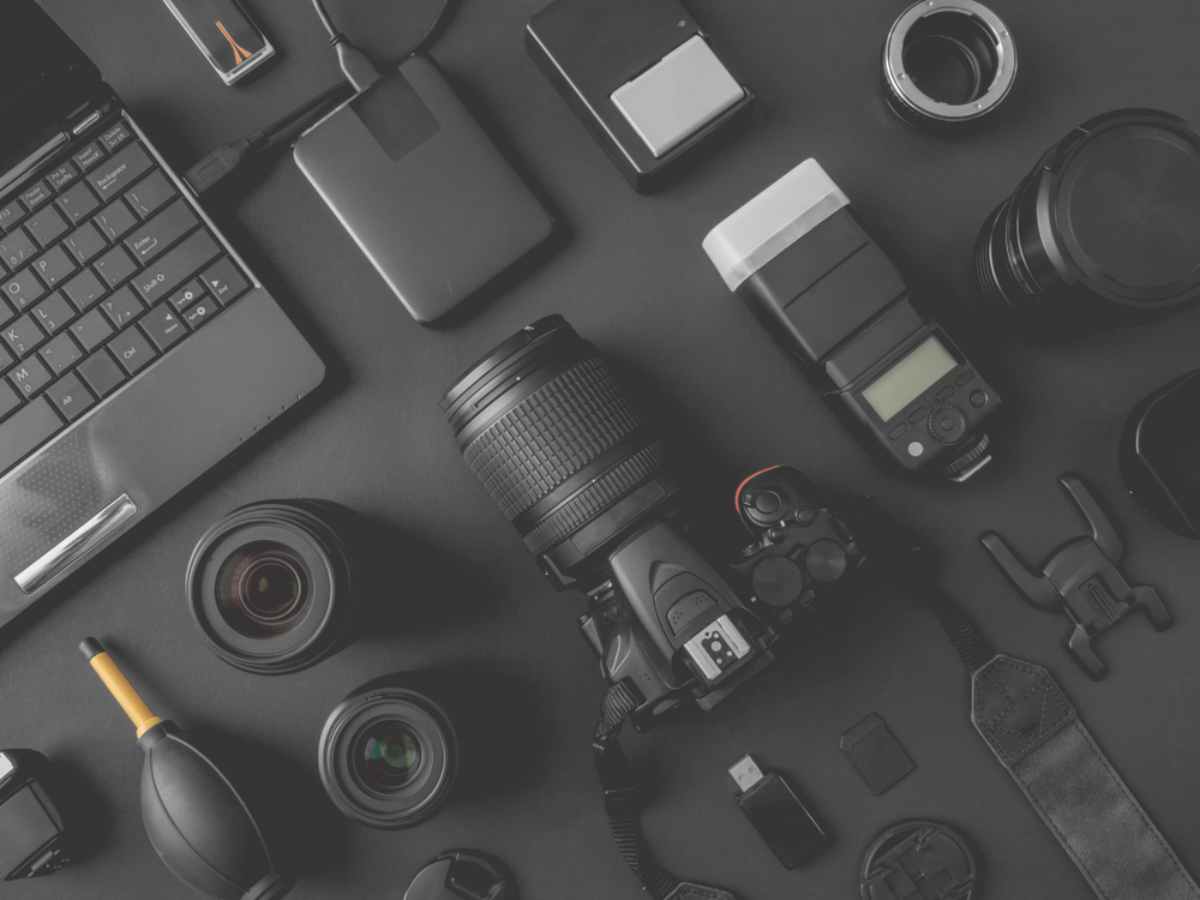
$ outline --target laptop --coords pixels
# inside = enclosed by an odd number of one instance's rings
[[[0,54],[0,558],[0,628],[15,618],[196,478],[318,386],[326,374],[323,363],[165,161],[91,61],[32,0],[4,0],[4,45]]]

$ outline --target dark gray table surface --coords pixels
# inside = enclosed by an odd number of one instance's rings
[[[1049,664],[1074,696],[1098,737],[1187,863],[1198,870],[1200,704],[1200,562],[1194,544],[1168,534],[1123,495],[1113,453],[1124,415],[1139,397],[1195,364],[1200,308],[1148,325],[1039,349],[983,322],[968,288],[969,253],[981,221],[1048,145],[1086,117],[1122,105],[1155,105],[1195,117],[1200,9],[1193,1],[998,0],[1024,54],[1019,89],[1000,119],[977,133],[943,140],[894,122],[877,98],[879,44],[898,3],[694,0],[692,6],[762,98],[751,126],[674,187],[654,197],[635,196],[525,55],[520,30],[542,0],[467,0],[435,54],[570,229],[562,249],[455,329],[426,331],[408,318],[289,161],[279,162],[252,188],[211,208],[338,371],[323,397],[203,480],[69,589],[3,636],[0,652],[0,746],[36,746],[59,760],[92,812],[90,853],[68,872],[0,891],[6,899],[188,897],[157,861],[143,834],[136,801],[141,757],[126,721],[80,660],[74,645],[87,633],[106,637],[157,709],[235,749],[257,785],[277,797],[303,877],[295,898],[397,898],[420,863],[448,846],[487,847],[513,864],[526,900],[635,898],[637,889],[611,846],[594,780],[587,743],[603,688],[574,627],[579,600],[554,593],[462,465],[436,406],[442,392],[465,365],[529,320],[559,311],[638,379],[699,472],[711,465],[711,513],[724,517],[734,475],[771,462],[793,462],[820,480],[870,493],[924,532],[944,557],[944,581],[1002,648]],[[859,852],[880,828],[902,817],[937,817],[962,826],[983,851],[987,898],[1084,900],[1089,890],[967,724],[967,685],[958,661],[928,616],[881,590],[858,625],[817,639],[721,709],[629,743],[660,775],[646,827],[673,870],[734,888],[748,900],[854,897]],[[1008,390],[1012,414],[994,469],[964,488],[915,485],[877,467],[745,309],[730,299],[699,247],[705,232],[730,210],[807,156],[817,156],[938,312]],[[291,495],[333,498],[390,522],[400,533],[396,576],[370,599],[395,609],[405,624],[371,634],[313,670],[281,679],[247,677],[217,661],[200,641],[182,601],[182,570],[197,534],[235,504]],[[503,685],[512,716],[496,717],[493,742],[512,764],[492,788],[460,796],[437,820],[405,833],[374,832],[340,821],[324,802],[316,777],[316,739],[327,711],[368,676],[437,666],[474,673],[481,687]],[[251,4],[283,53],[252,85],[225,89],[156,0],[44,1],[96,61],[173,161],[183,167],[213,146],[269,122],[338,78],[333,59],[306,3],[258,0]],[[980,530],[995,526],[1036,559],[1081,528],[1054,481],[1063,470],[1080,470],[1099,487],[1130,537],[1129,572],[1162,587],[1179,619],[1166,635],[1131,621],[1104,642],[1114,675],[1095,685],[1070,663],[1060,645],[1065,623],[1023,605],[975,543]],[[836,848],[806,871],[784,872],[737,812],[725,767],[748,750],[791,777],[836,833]],[[838,735],[868,712],[883,713],[917,760],[918,772],[884,798],[871,797],[838,752]],[[337,3],[349,32],[382,58],[422,29],[434,1]]]

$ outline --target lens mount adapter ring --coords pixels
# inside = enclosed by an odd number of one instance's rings
[[[900,116],[915,123],[955,126],[974,122],[994,112],[1010,95],[1015,85],[1019,67],[1018,51],[1010,29],[994,11],[976,0],[919,0],[903,12],[894,23],[886,39],[883,55],[884,80],[892,106]],[[964,103],[951,103],[936,99],[924,91],[910,73],[905,59],[906,51],[917,27],[937,15],[960,16],[964,25],[980,27],[995,50],[995,70],[985,92]]]

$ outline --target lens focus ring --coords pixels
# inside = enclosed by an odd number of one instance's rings
[[[549,381],[469,444],[464,453],[466,462],[504,514],[512,521],[606,452],[628,438],[637,430],[638,418],[603,362],[594,357],[582,360]]]

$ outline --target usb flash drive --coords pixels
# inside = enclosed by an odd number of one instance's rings
[[[832,842],[829,836],[782,776],[774,773],[764,773],[751,756],[745,756],[729,769],[729,773],[739,789],[737,803],[784,867],[794,869],[811,861],[822,853]]]

